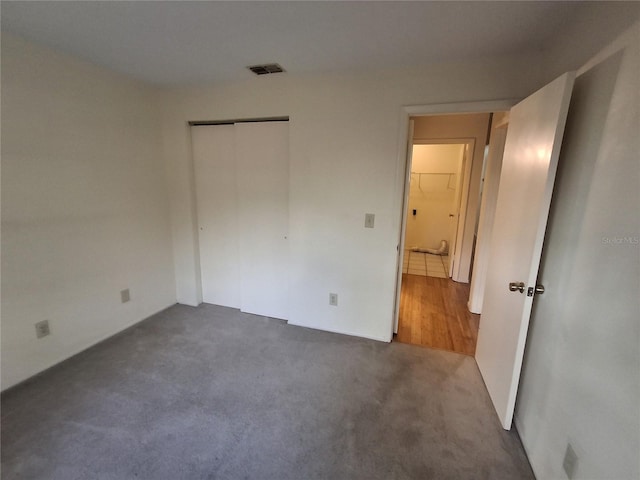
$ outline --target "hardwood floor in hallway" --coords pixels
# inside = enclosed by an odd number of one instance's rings
[[[466,305],[469,295],[469,284],[457,283],[448,278],[438,278],[407,274],[403,274],[398,329],[396,341],[446,350],[473,356],[476,346],[480,315],[470,313]]]

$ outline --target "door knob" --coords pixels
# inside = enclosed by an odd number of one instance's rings
[[[512,292],[520,291],[518,292],[522,293],[524,292],[525,285],[524,282],[510,282],[509,285],[509,290]]]

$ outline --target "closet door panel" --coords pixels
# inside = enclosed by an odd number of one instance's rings
[[[240,258],[240,301],[241,311],[288,320],[288,288],[289,250],[287,240],[288,233],[289,137],[288,122],[257,122],[253,123],[239,123],[235,125],[235,145],[237,173],[239,254]]]
[[[200,261],[203,302],[236,308],[240,308],[240,262],[238,244],[238,228],[237,181],[235,155],[235,125],[212,125],[191,127],[196,192]]]

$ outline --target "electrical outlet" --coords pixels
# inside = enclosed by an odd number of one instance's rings
[[[570,443],[568,443],[567,446],[563,462],[563,468],[569,479],[573,479],[577,465],[578,459],[577,455],[573,449]]]
[[[375,216],[375,214],[370,213],[366,213],[365,216],[365,228],[374,228]]]
[[[329,304],[332,306],[337,306],[338,304],[338,294],[334,293],[330,293],[329,296]]]
[[[47,320],[42,320],[44,321],[37,322],[35,325],[36,335],[38,339],[50,335],[50,330],[49,321]]]
[[[125,303],[130,301],[130,293],[129,289],[125,289],[120,292],[121,294],[121,303]]]

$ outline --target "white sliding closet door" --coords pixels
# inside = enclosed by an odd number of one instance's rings
[[[239,212],[238,221],[240,268],[241,311],[288,320],[288,282],[289,260],[288,236],[289,172],[289,137],[288,122],[271,122],[239,123],[235,125],[236,139],[237,188]]]
[[[226,125],[192,126],[192,136],[200,252],[200,262],[203,302],[238,308],[244,312],[288,320],[288,287],[289,253],[287,240],[288,230],[288,187],[289,183],[288,122],[257,122]]]
[[[203,302],[236,308],[240,308],[240,263],[238,243],[238,219],[235,150],[235,125],[209,125],[191,127],[194,164],[200,252],[200,262]]]

